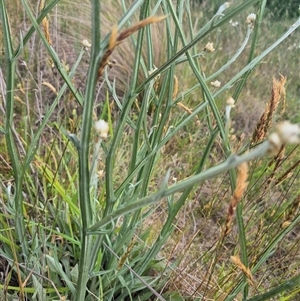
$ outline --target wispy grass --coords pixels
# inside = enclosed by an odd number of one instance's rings
[[[274,34],[268,43],[261,43],[266,1],[261,1],[256,15],[249,15],[257,1],[251,0],[238,2],[231,7],[224,3],[199,26],[192,2],[179,0],[176,6],[172,1],[135,1],[129,5],[125,0],[119,3],[92,1],[81,4],[90,11],[88,27],[81,19],[70,17],[60,21],[60,14],[72,9],[78,12],[73,2],[53,1],[45,7],[42,1],[36,12],[29,1],[24,0],[16,9],[26,14],[22,37],[11,25],[17,21],[10,15],[14,8],[1,0],[1,18],[5,57],[4,78],[1,82],[1,110],[5,115],[0,129],[4,138],[1,142],[1,160],[11,169],[1,177],[0,244],[1,298],[8,299],[17,296],[22,300],[188,300],[268,300],[273,297],[293,298],[298,295],[297,251],[300,243],[297,234],[299,199],[297,186],[299,169],[298,150],[284,144],[299,141],[299,127],[286,122],[274,128],[274,133],[270,135],[280,99],[286,99],[286,110],[289,110],[289,89],[285,90],[286,79],[274,80],[273,95],[253,134],[252,141],[234,138],[232,121],[240,115],[234,104],[243,104],[245,95],[258,93],[263,75],[255,70],[268,65],[267,58],[292,34],[296,34],[300,20],[289,22],[290,27],[280,35]],[[67,46],[67,54],[59,43],[63,31],[74,34],[73,43]],[[232,36],[231,30],[238,30],[239,39],[225,52],[222,47]],[[79,39],[81,26],[92,31]],[[240,31],[232,26],[234,20],[240,20]],[[36,56],[28,55],[34,48],[41,52]]]

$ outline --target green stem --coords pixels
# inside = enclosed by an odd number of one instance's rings
[[[79,163],[79,198],[82,224],[81,239],[81,253],[79,265],[79,272],[76,296],[76,301],[84,301],[87,289],[87,283],[89,275],[89,270],[93,236],[87,236],[87,230],[93,222],[93,216],[91,203],[90,188],[89,154],[89,149],[92,121],[92,114],[94,101],[95,89],[99,64],[102,54],[100,51],[100,1],[96,0],[92,0],[92,51],[91,58],[87,80],[87,84],[83,110],[82,128],[79,149],[78,147]]]

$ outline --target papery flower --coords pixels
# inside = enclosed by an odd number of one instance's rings
[[[276,128],[276,131],[279,136],[282,143],[284,144],[288,143],[289,144],[295,144],[300,143],[300,128],[297,124],[293,124],[288,121],[284,121],[284,122],[279,123]]]
[[[221,82],[217,80],[213,82],[211,82],[211,84],[212,86],[217,88],[221,86]]]
[[[249,25],[254,23],[256,19],[256,14],[254,13],[252,13],[248,15],[246,19],[246,24]]]
[[[214,46],[213,48],[213,43],[209,42],[205,45],[204,50],[205,51],[210,52],[211,53],[215,51]]]
[[[300,143],[300,129],[299,125],[290,123],[289,121],[285,121],[280,123],[276,126],[276,131],[269,135],[268,140],[270,145],[269,150],[272,154],[278,152],[283,144],[295,144]]]
[[[230,120],[230,113],[231,109],[235,106],[235,100],[231,97],[227,99],[226,104],[225,112],[225,116],[227,120]]]
[[[231,97],[229,97],[226,102],[226,105],[233,107],[235,106],[235,100]]]
[[[81,42],[84,47],[86,48],[90,48],[91,46],[91,45],[87,39],[83,39],[85,40],[81,40],[83,41]]]
[[[100,138],[105,139],[109,136],[108,135],[109,127],[107,122],[103,120],[98,120],[97,122],[96,120],[94,127],[96,132],[99,136]]]

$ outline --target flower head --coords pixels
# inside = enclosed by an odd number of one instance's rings
[[[83,46],[87,49],[91,47],[91,45],[87,39],[83,39],[85,40],[81,40],[83,41],[81,42]]]
[[[211,84],[212,86],[218,88],[221,86],[221,82],[217,80],[213,82],[211,82]]]
[[[103,120],[98,120],[97,122],[96,120],[94,127],[96,132],[99,136],[100,138],[105,139],[109,136],[108,135],[109,127],[107,122]]]
[[[212,46],[214,46],[213,43],[209,42],[205,45],[204,50],[204,51],[209,52],[211,53],[215,51],[214,47]]]
[[[272,154],[278,152],[283,144],[291,144],[300,143],[300,127],[296,124],[292,124],[288,121],[286,121],[279,123],[276,127],[276,131],[269,135],[268,140],[270,144],[269,150]]]
[[[254,13],[252,13],[248,15],[246,19],[246,24],[250,26],[254,26],[253,25],[256,19],[256,14]]]
[[[291,144],[295,144],[300,143],[300,127],[296,124],[292,124],[288,121],[284,121],[284,122],[279,123],[276,128],[276,131],[279,136],[282,143],[284,144],[288,143]]]
[[[235,100],[231,97],[229,97],[226,102],[226,105],[233,107],[235,106]]]

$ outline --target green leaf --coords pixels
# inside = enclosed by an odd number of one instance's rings
[[[47,254],[45,255],[47,263],[51,271],[55,272],[56,273],[60,276],[61,276],[72,293],[74,296],[76,292],[76,290],[72,282],[71,283],[71,279],[69,279],[63,270],[62,267],[61,263],[55,258],[51,257],[51,256]]]

